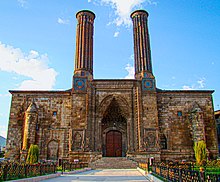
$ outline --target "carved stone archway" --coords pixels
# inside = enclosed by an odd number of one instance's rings
[[[101,134],[102,152],[103,156],[106,156],[119,157],[118,155],[121,155],[120,157],[122,157],[126,156],[127,148],[127,120],[125,116],[126,116],[122,108],[118,102],[120,101],[113,97],[111,100],[111,101],[106,109],[103,113],[101,121]],[[120,154],[116,151],[111,151],[115,154],[108,154],[107,149],[108,144],[109,144],[107,140],[107,136],[110,131],[113,132],[111,133],[121,134],[121,141],[117,141],[118,144],[121,143],[121,149]],[[115,137],[118,138],[113,134],[112,139]],[[115,150],[117,150],[116,147]]]
[[[128,118],[130,114],[129,109],[129,105],[127,101],[123,96],[115,94],[116,95],[109,95],[104,98],[101,102],[98,107],[99,108],[98,115],[99,119],[101,116],[101,119],[106,112],[113,100],[117,101],[117,105],[120,107],[121,113],[125,118]]]

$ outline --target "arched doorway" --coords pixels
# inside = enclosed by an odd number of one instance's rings
[[[106,133],[106,157],[122,157],[122,133],[116,130],[110,130],[110,131]]]
[[[102,138],[102,152],[104,157],[122,157],[126,156],[127,148],[127,121],[122,111],[118,102],[119,101],[114,98],[113,98],[108,106],[105,111],[102,120],[101,124]]]

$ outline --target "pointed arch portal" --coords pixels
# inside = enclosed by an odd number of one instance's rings
[[[105,111],[103,115],[101,127],[102,133],[102,152],[104,157],[121,157],[126,156],[127,146],[127,121],[123,114],[123,112],[118,102],[114,97]]]

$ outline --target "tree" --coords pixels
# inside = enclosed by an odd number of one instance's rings
[[[202,165],[206,160],[207,156],[206,149],[206,144],[202,139],[201,141],[195,142],[194,145],[194,149],[196,161],[198,165]]]
[[[0,158],[3,158],[5,154],[5,152],[4,151],[0,151]]]
[[[28,155],[26,161],[26,163],[31,164],[37,163],[38,162],[39,154],[39,147],[36,145],[31,144],[31,145],[28,151]]]

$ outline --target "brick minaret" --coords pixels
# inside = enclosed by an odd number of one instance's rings
[[[137,10],[132,13],[131,16],[133,23],[133,27],[134,45],[134,49],[135,69],[135,77],[136,79],[140,79],[144,77],[149,77],[149,76],[153,77],[152,70],[151,55],[150,44],[148,28],[148,13],[144,10]],[[148,75],[148,76],[145,75],[149,74]]]
[[[78,21],[76,35],[76,47],[75,62],[75,66],[74,75],[77,76],[92,76],[93,74],[93,25],[95,17],[94,13],[88,10],[81,10],[83,11],[79,11],[76,15],[76,17]]]

